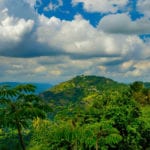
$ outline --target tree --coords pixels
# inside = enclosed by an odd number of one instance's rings
[[[36,149],[45,150],[49,149],[53,150],[57,149],[64,150],[105,150],[114,149],[123,150],[127,149],[134,150],[138,150],[145,149],[149,147],[149,127],[145,127],[145,125],[141,118],[141,113],[140,108],[137,102],[133,98],[130,91],[125,91],[121,93],[117,91],[115,92],[103,93],[99,95],[90,101],[81,101],[75,104],[71,104],[67,106],[61,106],[57,107],[53,120],[45,120],[37,119],[33,121],[32,137],[29,145],[29,149]]]
[[[23,150],[25,150],[25,144],[23,138],[22,129],[26,127],[29,127],[30,121],[37,117],[44,118],[46,117],[46,112],[48,109],[48,107],[45,102],[41,100],[38,96],[34,95],[33,93],[35,90],[35,86],[34,86],[30,84],[25,84],[27,85],[19,85],[15,87],[6,86],[1,86],[0,89],[0,126],[2,129],[7,128],[12,128],[17,129],[17,131],[19,139],[20,144]]]
[[[134,81],[134,83],[130,85],[130,89],[133,97],[136,101],[143,105],[148,104],[150,104],[150,89],[144,87],[144,86],[143,82],[136,81],[135,83]]]
[[[142,91],[144,89],[144,85],[143,82],[137,81],[135,81],[135,82],[130,85],[130,86],[132,90],[133,91],[137,91],[135,92],[139,91]]]

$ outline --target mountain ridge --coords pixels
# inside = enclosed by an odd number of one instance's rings
[[[86,99],[90,96],[91,98],[91,96],[95,97],[97,95],[101,93],[103,93],[103,91],[112,91],[117,90],[117,91],[121,90],[126,89],[129,87],[127,84],[117,82],[109,78],[96,76],[90,76],[80,75],[82,76],[77,76],[67,81],[66,81],[54,86],[46,91],[40,94],[40,96],[44,99],[48,101],[55,101],[55,103],[59,103],[63,104],[70,102],[74,102]]]

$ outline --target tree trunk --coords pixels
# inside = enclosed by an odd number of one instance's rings
[[[22,148],[22,150],[26,150],[25,145],[23,139],[22,133],[21,132],[21,128],[18,121],[16,121],[16,122],[18,133],[19,140]]]
[[[98,150],[98,138],[96,141],[96,150]]]
[[[76,139],[73,150],[78,150],[78,146],[77,141]]]

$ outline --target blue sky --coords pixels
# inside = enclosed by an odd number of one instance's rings
[[[80,14],[81,14],[83,18],[90,21],[91,24],[95,27],[97,26],[99,21],[105,14],[102,14],[98,12],[91,12],[93,13],[88,12],[83,9],[83,3],[79,3],[76,5],[74,7],[71,0],[66,0],[64,3],[62,0],[63,5],[58,4],[62,1],[50,0],[44,0],[46,1],[42,1],[42,5],[38,6],[38,0],[35,7],[35,8],[39,14],[43,14],[47,17],[49,18],[54,16],[61,19],[62,20],[69,20],[69,21],[73,20],[75,15]],[[53,7],[50,5],[51,3],[53,6]],[[51,6],[53,8],[48,8]]]
[[[150,0],[84,0],[16,0],[0,0],[0,71],[1,77],[0,81],[39,82],[48,82],[54,84],[64,81],[81,74],[90,75],[105,76],[121,82],[131,82],[137,80],[150,81],[150,29]]]
[[[100,20],[101,19],[105,16],[109,14],[128,13],[132,19],[133,20],[135,20],[143,17],[144,15],[143,13],[137,10],[137,6],[138,0],[132,0],[126,1],[125,6],[123,9],[118,9],[117,11],[113,12],[109,11],[109,10],[104,12],[98,11],[93,11],[91,12],[84,9],[84,0],[79,1],[76,5],[73,5],[73,1],[69,0],[64,1],[62,0],[61,1],[57,0],[41,0],[42,4],[40,5],[39,1],[36,1],[35,9],[36,9],[39,14],[42,14],[49,18],[54,16],[63,20],[73,20],[75,15],[77,14],[81,14],[83,18],[90,21],[91,24],[95,27],[97,26]],[[114,7],[116,6],[117,8],[117,1],[114,1]]]

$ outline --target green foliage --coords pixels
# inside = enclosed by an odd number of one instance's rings
[[[52,150],[56,149],[73,150],[79,149],[83,150],[94,149],[106,150],[111,149],[118,149],[122,150],[127,149],[134,150],[138,150],[149,147],[148,141],[149,135],[144,136],[145,132],[149,130],[145,126],[144,121],[140,118],[141,114],[140,108],[138,103],[133,99],[129,91],[121,93],[119,92],[110,92],[104,93],[100,95],[95,99],[93,99],[91,103],[83,102],[77,103],[75,104],[73,103],[67,106],[62,106],[57,109],[58,113],[56,115],[54,120],[47,123],[45,128],[44,122],[39,124],[39,128],[33,128],[33,139],[30,144],[37,147],[41,141],[46,141],[39,147],[43,147],[44,150],[48,149],[48,148]]]
[[[142,116],[139,118],[144,122],[144,126],[145,127],[141,128],[142,136],[141,142],[143,145],[143,149],[150,148],[150,141],[149,143],[150,135],[150,105],[145,105],[147,106],[142,107]]]
[[[14,88],[3,86],[0,89],[0,119],[1,117],[0,122],[1,127],[6,126],[11,127],[15,127],[14,125],[16,121],[17,120],[18,120],[20,125],[25,127],[27,124],[28,126],[27,122],[38,116],[43,117],[45,117],[46,113],[45,115],[44,107],[46,106],[42,100],[37,96],[31,93],[32,92],[34,91],[35,87],[31,85],[19,85]],[[42,109],[43,107],[43,111]]]
[[[143,82],[137,81],[134,82],[134,83],[130,85],[130,86],[133,92],[134,90],[135,92],[143,90],[144,86]]]
[[[95,98],[96,98],[96,96],[104,92],[105,91],[123,91],[123,90],[128,88],[128,86],[124,84],[118,83],[110,79],[103,77],[91,76],[87,76],[81,75],[83,76],[78,76],[74,78],[73,79],[62,83],[53,87],[49,90],[41,94],[41,97],[50,102],[53,100],[57,105],[65,105],[71,102],[73,102],[74,103],[85,99],[90,101],[92,94],[92,99]]]
[[[145,105],[147,106],[142,107],[142,116],[141,116],[147,124],[148,127],[150,127],[150,105]]]
[[[114,150],[127,150],[125,149],[134,150],[145,150],[150,148],[149,140],[150,138],[149,105],[146,105],[149,99],[149,89],[144,87],[143,82],[136,82],[129,86],[115,82],[115,81],[103,77],[87,76],[78,76],[71,80],[60,84],[45,92],[41,96],[45,97],[49,104],[47,105],[37,96],[32,93],[35,88],[31,85],[20,86],[13,88],[7,86],[1,87],[0,94],[0,123],[1,127],[0,134],[0,149],[12,149],[5,144],[12,145],[13,149],[21,149],[20,143],[16,141],[19,130],[23,137],[28,150]],[[45,119],[46,113],[49,109],[49,106],[53,107],[53,113],[49,114],[49,118]],[[141,112],[141,106],[143,106]]]
[[[25,85],[19,85],[15,87],[3,86],[0,87],[0,128],[3,130],[9,129],[9,128],[13,129],[17,129],[20,142],[21,145],[23,150],[25,150],[25,147],[22,133],[22,129],[28,127],[29,127],[30,124],[29,124],[35,117],[39,117],[44,118],[46,115],[45,111],[46,111],[48,107],[47,106],[44,101],[43,101],[37,96],[32,93],[33,92],[35,91],[35,87],[32,85],[29,84]]]
[[[130,85],[130,90],[131,88],[132,95],[136,101],[143,105],[148,104],[150,104],[150,89],[145,87],[143,82],[136,81],[135,83],[134,81],[134,83]]]

